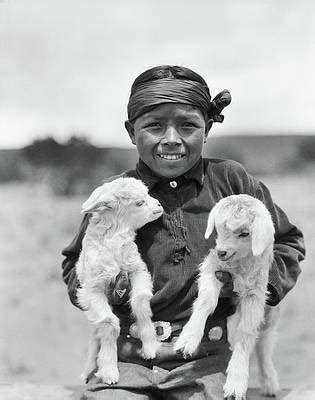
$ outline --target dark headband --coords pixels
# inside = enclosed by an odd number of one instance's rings
[[[135,91],[131,94],[128,105],[128,117],[129,121],[133,121],[143,114],[149,111],[156,106],[165,103],[178,103],[191,105],[201,110],[209,118],[216,122],[223,122],[224,116],[219,114],[231,101],[231,94],[226,90],[220,92],[212,101],[207,87],[198,82],[171,78],[163,78],[141,84],[136,87]]]

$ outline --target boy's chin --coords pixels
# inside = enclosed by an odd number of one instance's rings
[[[187,172],[191,167],[187,168],[175,168],[167,167],[164,167],[160,168],[156,168],[152,171],[154,172],[158,175],[165,178],[174,178],[174,179],[181,176]]]

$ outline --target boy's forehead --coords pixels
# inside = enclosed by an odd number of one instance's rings
[[[158,105],[151,110],[141,116],[140,118],[145,119],[143,120],[153,117],[159,117],[167,115],[189,116],[192,117],[203,117],[202,112],[197,108],[193,106],[188,104],[174,103],[165,103]]]

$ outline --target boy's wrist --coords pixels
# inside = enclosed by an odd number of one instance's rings
[[[269,283],[268,286],[268,291],[266,300],[266,304],[270,306],[275,306],[280,302],[280,298],[278,293],[276,289],[273,285]]]
[[[237,292],[236,294],[233,290],[233,281],[232,277],[230,273],[225,271],[217,271],[216,270],[215,275],[218,280],[223,283],[223,285],[220,292],[220,297],[230,298],[235,297],[237,297]]]
[[[111,283],[109,289],[109,300],[110,304],[115,305],[119,305],[124,304],[128,300],[130,289],[130,283],[128,275],[128,273],[124,272],[120,272],[117,276],[114,282]]]

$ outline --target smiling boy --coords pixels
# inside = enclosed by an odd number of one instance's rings
[[[133,124],[128,120],[125,125],[131,139],[132,143],[136,145],[140,159],[158,176],[168,178],[177,177],[182,175],[193,167],[199,160],[203,149],[203,145],[206,141],[212,122],[205,120],[204,116],[200,110],[190,105],[184,104],[171,104],[167,103],[156,106],[152,111],[138,117]]]
[[[165,210],[162,217],[140,229],[137,236],[138,248],[152,276],[154,293],[151,303],[157,334],[162,344],[155,360],[143,360],[139,355],[140,344],[131,327],[133,322],[128,304],[128,277],[117,277],[112,307],[121,320],[121,332],[118,342],[120,380],[116,386],[107,386],[92,377],[82,399],[222,399],[223,394],[224,374],[230,356],[229,345],[227,341],[226,318],[234,312],[233,295],[229,278],[214,314],[208,318],[202,343],[191,359],[187,360],[179,353],[174,352],[173,345],[191,313],[191,307],[197,294],[196,276],[198,266],[214,244],[214,238],[204,239],[207,217],[213,206],[222,198],[232,194],[245,193],[258,198],[264,202],[272,215],[276,230],[274,252],[274,262],[269,275],[269,305],[276,305],[294,285],[300,271],[299,263],[304,257],[303,236],[299,229],[290,223],[286,215],[273,201],[267,188],[246,172],[242,165],[230,160],[202,159],[202,151],[213,123],[223,121],[222,110],[230,101],[229,91],[223,91],[212,100],[207,84],[199,75],[187,68],[174,66],[159,66],[146,71],[137,78],[132,87],[128,107],[128,119],[125,124],[128,133],[139,154],[139,162],[134,170],[127,171],[121,176],[131,176],[140,179],[148,186],[150,195],[158,199]],[[75,264],[81,250],[81,242],[88,223],[88,217],[84,217],[78,234],[70,245],[64,249],[63,275],[72,302],[77,306],[76,295],[78,283],[75,271]]]

